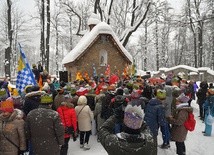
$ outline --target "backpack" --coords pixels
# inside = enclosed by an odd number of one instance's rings
[[[194,114],[191,112],[188,113],[188,118],[187,119],[184,123],[185,128],[189,131],[193,131],[195,129],[196,121],[194,117]]]

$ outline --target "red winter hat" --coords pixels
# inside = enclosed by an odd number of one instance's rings
[[[12,100],[4,100],[6,101],[2,101],[0,104],[2,104],[0,106],[0,110],[4,112],[11,112],[11,114],[14,110],[14,105]]]
[[[88,89],[83,87],[80,87],[76,92],[76,93],[78,96],[85,95],[88,93]]]

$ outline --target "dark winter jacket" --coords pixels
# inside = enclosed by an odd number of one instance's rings
[[[111,116],[101,127],[99,132],[98,135],[100,137],[100,141],[102,145],[108,153],[110,155],[157,155],[157,148],[155,145],[154,141],[148,128],[144,124],[141,129],[141,133],[139,134],[130,134],[123,132],[120,133],[116,135],[113,130],[112,130],[115,124],[116,119],[115,116]]]
[[[88,93],[86,96],[87,100],[87,103],[91,110],[94,111],[96,102],[96,96],[97,95]]]
[[[33,110],[27,115],[26,122],[26,138],[30,140],[32,144],[33,152],[34,155],[58,155],[60,154],[60,150],[59,145],[63,145],[64,143],[64,128],[59,115],[56,111],[49,109],[51,108],[47,105],[40,105],[39,108]]]
[[[188,131],[185,127],[184,124],[185,121],[187,120],[189,112],[192,112],[193,110],[193,108],[188,106],[187,107],[188,103],[186,103],[183,107],[182,105],[176,109],[176,112],[174,117],[170,119],[169,118],[169,123],[172,124],[171,133],[171,137],[172,141],[180,142],[184,142],[186,138]]]
[[[165,125],[166,121],[165,116],[165,112],[164,107],[160,100],[159,100],[155,98],[154,98],[150,100],[145,109],[145,115],[144,119],[146,123],[149,127],[152,132],[152,133],[155,138],[158,134],[159,125],[160,126],[161,126]]]
[[[114,95],[108,92],[104,93],[105,97],[103,98],[102,99],[101,103],[102,101],[101,114],[101,118],[105,120],[106,120],[111,116],[113,115],[113,109],[111,105],[111,100],[114,96]]]
[[[38,69],[37,68],[33,68],[32,71],[33,72],[35,76],[35,80],[38,82],[39,81],[40,73]]]
[[[11,115],[10,117],[6,118],[1,113],[0,116],[0,155],[17,155],[18,153],[18,148],[9,142],[4,136],[4,135],[18,146],[20,150],[25,150],[26,148],[26,142],[24,128],[24,123],[23,119],[17,119],[17,115],[18,115],[17,111],[14,111]]]
[[[204,88],[200,88],[196,94],[198,98],[198,104],[201,105],[205,102],[206,98],[207,88],[206,87]]]
[[[38,108],[40,102],[41,96],[42,94],[46,94],[45,93],[44,91],[34,91],[36,92],[31,92],[26,94],[25,96],[23,110],[24,113],[27,117],[27,115],[31,110]]]
[[[117,123],[122,122],[124,114],[124,108],[127,104],[127,100],[126,100],[125,96],[121,95],[116,95],[112,100],[111,102],[115,117],[116,117],[117,121]]]
[[[205,115],[208,116],[210,110],[210,114],[214,117],[214,95],[211,96],[208,96],[205,102],[204,103],[203,108],[204,106]]]

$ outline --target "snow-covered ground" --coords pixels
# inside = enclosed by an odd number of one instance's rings
[[[204,123],[200,120],[198,116],[199,114],[199,110],[198,106],[195,101],[192,101],[192,107],[194,108],[194,112],[196,121],[197,121],[195,130],[192,132],[188,132],[187,138],[185,142],[186,146],[186,151],[187,155],[214,155],[214,130],[213,128],[213,133],[211,137],[207,137],[203,136],[202,132],[204,129]],[[104,149],[101,144],[97,142],[97,140],[96,135],[92,135],[89,142],[91,149],[86,151],[82,149],[79,148],[79,140],[75,141],[74,143],[71,138],[69,145],[69,150],[68,155],[107,155],[107,153]],[[171,141],[170,145],[172,146],[168,149],[162,149],[158,148],[158,155],[174,155],[176,154],[176,150],[175,143]],[[158,144],[160,145],[162,144],[161,131],[158,137]]]

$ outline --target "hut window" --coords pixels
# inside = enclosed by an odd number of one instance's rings
[[[103,50],[101,52],[100,50],[99,58],[100,62],[100,66],[106,66],[107,62],[107,51]]]

